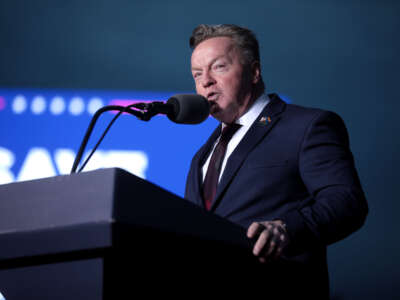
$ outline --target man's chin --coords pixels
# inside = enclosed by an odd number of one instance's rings
[[[215,119],[220,122],[223,122],[218,114],[211,114],[213,113],[209,114]]]
[[[217,111],[219,112],[210,112],[211,116],[217,120],[226,124],[230,124],[232,122],[232,118],[231,118],[225,114],[222,113],[222,111]]]
[[[214,103],[210,105],[210,115],[217,120],[226,124],[229,124],[234,121],[232,115],[228,113],[226,109],[225,110],[221,109],[221,108],[218,104]]]
[[[210,113],[214,118],[218,118],[218,117],[221,113],[222,111],[218,105],[214,102],[210,102]]]
[[[223,116],[222,111],[218,106],[219,105],[213,104],[210,107],[210,115],[216,119],[222,121],[220,120]]]

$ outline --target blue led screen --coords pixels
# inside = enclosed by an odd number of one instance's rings
[[[84,134],[94,113],[103,105],[126,105],[133,102],[150,101],[165,101],[175,93],[140,92],[130,91],[120,92],[114,91],[46,89],[0,89],[0,158],[0,182],[5,183],[17,180],[26,180],[69,173],[75,156]],[[131,115],[122,115],[117,120],[85,168],[87,170],[108,167],[119,167],[159,185],[182,196],[185,180],[191,157],[217,123],[214,119],[210,118],[199,125],[181,125],[173,123],[163,115],[156,116],[150,121],[142,121]],[[100,117],[87,147],[86,154],[93,147],[115,114],[107,112]]]

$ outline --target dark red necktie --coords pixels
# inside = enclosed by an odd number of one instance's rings
[[[241,126],[240,124],[231,124],[224,127],[219,141],[215,148],[210,160],[205,178],[203,185],[203,197],[206,210],[210,210],[212,202],[216,194],[218,183],[219,176],[226,151],[227,145],[234,134]]]

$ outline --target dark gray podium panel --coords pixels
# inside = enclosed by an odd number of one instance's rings
[[[252,276],[258,268],[251,253],[251,242],[247,239],[243,228],[205,211],[183,199],[153,184],[119,169],[105,169],[85,173],[10,184],[0,186],[0,292],[9,300],[32,299],[128,299],[138,295],[157,296],[161,295],[189,299],[203,284],[208,294],[212,289],[225,296],[228,290],[234,295],[236,288],[241,288],[248,277],[250,283],[261,276]]]
[[[7,255],[7,259],[0,260],[0,291],[7,300],[40,299],[103,299],[104,255],[106,245],[111,245],[112,230],[109,224],[105,223],[68,226],[63,227],[3,234],[0,235],[0,252]]]
[[[8,260],[16,258],[60,253],[64,252],[108,247],[112,247],[111,226],[117,223],[128,224],[135,227],[184,236],[191,236],[201,240],[228,243],[241,248],[250,249],[250,243],[246,238],[244,229],[213,214],[206,212],[193,204],[151,183],[119,169],[105,169],[85,173],[10,184],[0,186],[0,264]],[[64,240],[54,243],[54,232],[61,232],[66,235]],[[44,234],[47,231],[51,238]]]
[[[95,225],[75,226],[67,229],[20,234],[19,243],[30,244],[40,243],[68,244],[74,235],[76,240],[103,234],[110,236],[112,247],[74,250],[42,255],[20,257],[3,261],[0,273],[0,292],[8,299],[79,299],[128,299],[140,296],[157,297],[161,295],[186,300],[190,294],[209,293],[216,295],[235,295],[237,291],[243,292],[247,290],[254,278],[265,278],[255,274],[256,266],[254,258],[241,248],[224,243],[200,239],[189,235],[185,236],[169,232],[163,232],[150,228],[144,229],[128,224],[114,224],[109,231],[104,225]]]
[[[85,300],[89,299],[98,300],[102,300],[102,294],[103,282],[102,283],[103,261],[100,257],[96,259],[92,259],[71,261],[49,264],[8,269],[9,270],[0,270],[0,291],[7,300],[20,299],[61,300]]]

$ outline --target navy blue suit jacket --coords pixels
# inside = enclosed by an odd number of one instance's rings
[[[364,222],[368,208],[358,177],[349,145],[347,130],[342,120],[337,114],[317,109],[306,108],[285,103],[275,94],[270,94],[271,100],[251,127],[229,158],[217,190],[217,193],[211,208],[212,212],[246,228],[254,221],[281,219],[285,222],[290,239],[290,243],[281,261],[291,262],[297,266],[297,271],[286,271],[320,285],[323,294],[328,292],[328,276],[326,258],[326,246],[347,236],[359,228]],[[193,158],[187,180],[185,198],[203,208],[201,168],[220,133],[220,125]]]

